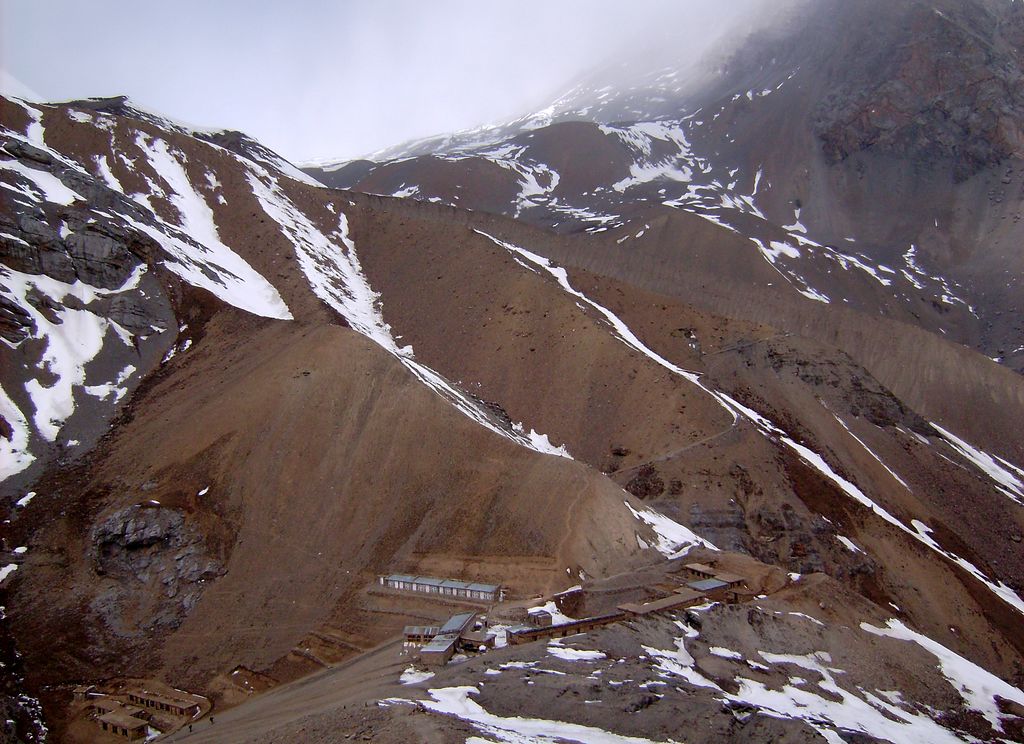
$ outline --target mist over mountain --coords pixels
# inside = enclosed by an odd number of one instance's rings
[[[566,41],[565,57],[595,60],[587,68],[527,77],[524,89],[557,91],[495,123],[399,141],[357,161],[323,157],[300,168],[250,133],[182,124],[126,96],[43,103],[5,94],[0,111],[0,606],[2,731],[10,741],[111,742],[132,736],[191,742],[648,741],[1024,741],[1024,229],[1023,225],[1024,5],[1003,0],[803,0],[786,4],[681,5],[614,27],[620,13],[577,19],[588,40]],[[516,86],[484,64],[445,85]],[[356,109],[330,120],[339,132],[371,126],[375,118]],[[300,133],[309,107],[279,106]],[[498,26],[504,10],[481,10],[476,21]]]

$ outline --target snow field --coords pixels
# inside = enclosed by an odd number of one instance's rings
[[[422,382],[472,420],[497,434],[535,451],[572,459],[564,447],[553,447],[545,434],[541,435],[532,430],[527,435],[521,428],[510,431],[497,425],[480,405],[433,370],[414,359],[412,346],[399,347],[381,312],[378,294],[370,286],[361,267],[355,245],[348,235],[347,218],[344,213],[338,213],[338,228],[328,235],[320,231],[300,209],[294,205],[274,178],[265,171],[259,174],[249,169],[246,177],[263,210],[275,221],[295,248],[300,267],[316,296],[348,320],[352,328],[367,337],[394,356]]]
[[[215,224],[213,213],[203,196],[194,188],[183,166],[184,155],[172,150],[165,141],[139,133],[135,142],[155,171],[170,189],[167,198],[180,214],[179,225],[170,225],[157,218],[160,228],[135,222],[135,227],[147,233],[163,247],[175,260],[165,262],[165,266],[189,283],[207,290],[229,304],[260,316],[288,320],[293,317],[276,289],[240,256],[222,242]],[[148,207],[148,196],[133,195],[137,202]],[[212,271],[217,280],[209,278]]]
[[[45,341],[45,350],[37,366],[52,382],[45,384],[38,379],[30,379],[25,386],[35,410],[32,420],[35,429],[46,441],[55,442],[64,423],[75,410],[74,388],[84,389],[86,380],[85,367],[101,350],[109,340],[132,348],[131,334],[112,321],[87,309],[72,309],[64,306],[65,298],[72,297],[87,307],[97,298],[132,290],[142,272],[135,272],[120,289],[105,290],[90,286],[78,280],[72,285],[41,275],[29,275],[0,265],[0,293],[30,316],[35,326],[33,339]],[[27,452],[28,433],[24,417],[11,412],[10,421],[14,421],[15,439],[7,445],[19,451],[2,472],[5,478],[25,468],[33,459]],[[51,302],[53,321],[28,300],[30,295],[43,295]],[[122,384],[134,371],[134,366],[123,371],[116,384]],[[5,394],[2,405],[7,409],[15,406]]]

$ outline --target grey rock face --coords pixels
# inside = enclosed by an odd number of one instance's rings
[[[71,171],[60,164],[49,164],[46,170],[89,199],[87,207],[48,205],[44,208],[19,202],[16,215],[0,214],[0,229],[15,238],[0,238],[0,259],[11,268],[29,274],[44,274],[60,281],[72,283],[77,279],[96,287],[114,289],[122,285],[147,256],[152,255],[154,247],[146,237],[129,233],[116,221],[94,210],[98,204],[119,201],[110,190]],[[126,212],[127,200],[116,208]]]
[[[117,511],[96,524],[91,533],[92,560],[96,573],[110,579],[91,607],[106,620],[108,627],[122,635],[133,635],[158,627],[177,627],[201,596],[204,583],[223,574],[223,565],[209,552],[203,536],[186,518],[182,511],[158,505],[138,504]],[[135,616],[145,618],[137,625],[130,621]],[[146,613],[135,612],[145,606]]]
[[[79,278],[92,285],[113,288],[122,284],[135,266],[139,263],[124,243],[104,234],[91,230],[69,234],[64,243],[68,253],[75,265]]]
[[[74,411],[64,420],[56,443],[31,426],[28,447],[35,460],[29,467],[0,486],[6,496],[25,486],[53,460],[74,446],[74,455],[88,450],[105,431],[126,391],[129,395],[162,358],[175,338],[164,330],[176,328],[167,277],[161,270],[162,248],[140,225],[165,229],[158,216],[76,162],[87,162],[87,154],[65,157],[12,135],[0,135],[0,162],[16,161],[24,168],[4,168],[0,174],[6,196],[0,202],[0,268],[28,275],[0,281],[9,292],[0,300],[0,337],[14,348],[4,366],[6,389],[27,421],[32,421],[35,404],[24,385],[32,378],[47,388],[56,382],[44,359],[54,329],[79,310],[111,323],[102,329],[102,348],[89,359],[85,383],[73,387]],[[24,171],[44,172],[75,194],[71,197],[55,196],[42,186],[50,180]],[[38,278],[47,277],[70,286],[79,282],[101,291],[93,292],[63,291]],[[118,394],[100,398],[89,392],[89,387],[117,383]],[[10,432],[10,422],[0,417],[0,429]],[[41,327],[40,316],[49,324]]]
[[[842,88],[833,92],[818,108],[816,128],[826,155],[832,162],[870,148],[927,163],[943,160],[953,162],[956,180],[963,180],[987,166],[999,163],[1019,150],[1024,112],[1024,74],[1016,48],[1016,38],[1024,24],[1024,13],[1009,4],[989,11],[1001,15],[998,23],[982,24],[978,6],[947,4],[942,13],[923,3],[909,12],[905,24],[913,24],[914,43],[894,44],[880,40],[859,55]]]

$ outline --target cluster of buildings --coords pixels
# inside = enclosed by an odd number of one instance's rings
[[[148,734],[150,715],[144,710],[135,706],[123,704],[115,700],[107,698],[93,702],[96,723],[103,731],[124,737],[129,740],[139,740],[147,738]]]
[[[406,643],[423,644],[418,653],[421,662],[428,666],[444,666],[458,650],[467,650],[476,651],[493,647],[495,642],[495,634],[487,632],[482,623],[477,621],[477,612],[466,612],[453,615],[443,626],[406,626],[404,632]]]
[[[94,685],[76,687],[73,694],[76,700],[87,702],[93,719],[101,731],[133,741],[147,739],[152,733],[151,729],[159,732],[152,724],[154,715],[191,719],[200,711],[200,705],[197,701],[165,695],[144,690],[131,690],[115,697],[97,691]]]
[[[645,603],[628,603],[619,605],[618,610],[631,615],[645,615],[658,612],[683,609],[710,601],[737,602],[745,589],[745,578],[739,575],[721,571],[707,564],[691,563],[682,566],[675,572],[685,579],[685,584],[670,587],[668,595]]]
[[[613,612],[555,624],[552,613],[542,608],[504,608],[503,615],[515,623],[506,630],[507,643],[513,645],[583,633],[636,616],[683,609],[711,601],[736,602],[746,593],[745,578],[702,563],[688,563],[674,570],[681,580],[648,588],[663,595],[650,601],[619,604]],[[419,646],[418,657],[426,666],[443,666],[460,650],[479,651],[494,647],[496,634],[489,633],[482,622],[477,622],[477,612],[465,612],[453,615],[443,626],[409,625],[404,630],[406,643]],[[379,584],[389,590],[433,595],[438,598],[451,598],[465,601],[495,603],[504,599],[504,592],[501,586],[401,574],[379,576]]]

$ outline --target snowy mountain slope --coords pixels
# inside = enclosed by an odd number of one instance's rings
[[[1013,368],[1020,343],[1018,278],[1021,267],[1016,136],[999,122],[1014,120],[1015,93],[1000,101],[998,90],[1011,89],[1021,63],[1013,48],[1021,21],[1019,5],[979,0],[968,7],[947,3],[940,10],[922,2],[859,4],[813,3],[775,31],[755,34],[699,85],[690,84],[683,69],[669,68],[638,75],[627,85],[587,81],[540,113],[505,125],[414,144],[399,151],[382,153],[376,167],[362,166],[339,185],[377,193],[403,195],[505,214],[564,231],[611,232],[624,243],[637,238],[659,206],[689,211],[741,234],[789,287],[814,301],[838,303],[912,323],[975,347]],[[507,172],[483,189],[469,170],[496,163]],[[329,186],[341,171],[332,166],[307,170]],[[974,124],[960,119],[969,106],[985,111]],[[838,27],[857,30],[848,38],[832,41]],[[464,163],[462,179],[450,173],[452,164]],[[520,188],[514,195],[506,181],[513,174]],[[441,162],[448,173],[442,181],[434,178]],[[874,101],[886,114],[866,113]],[[929,71],[926,59],[943,60]]]
[[[911,319],[923,315],[922,323],[940,325],[928,313],[950,326],[978,327],[977,316],[962,287],[921,265],[916,244],[910,244],[890,265],[864,253],[853,233],[837,245],[823,242],[801,222],[799,206],[772,222],[758,206],[758,189],[769,185],[760,165],[745,174],[739,164],[698,156],[688,140],[703,122],[688,118],[640,122],[624,126],[603,126],[598,130],[607,141],[600,146],[615,151],[604,176],[588,176],[572,163],[561,169],[530,157],[530,149],[510,145],[445,156],[445,160],[482,159],[501,164],[517,176],[519,192],[501,212],[565,231],[582,229],[593,234],[611,230],[622,243],[642,236],[653,209],[639,211],[642,205],[658,205],[691,212],[748,237],[753,248],[798,292],[819,302],[843,302],[863,310],[880,304],[894,317]],[[409,164],[401,165],[401,185],[393,193],[495,211],[487,202],[467,201],[457,188],[446,191],[409,173]],[[360,182],[360,188],[388,193],[384,166]],[[572,191],[559,184],[581,178],[593,186]],[[431,156],[423,167],[429,169],[438,156]],[[595,164],[587,160],[586,168],[592,172]],[[537,139],[536,133],[523,139]]]
[[[520,601],[579,583],[596,593],[667,570],[666,559],[692,554],[758,575],[769,605],[717,606],[689,627],[634,623],[587,650],[532,645],[518,661],[567,665],[528,715],[579,736],[676,738],[668,719],[703,720],[736,737],[1010,738],[1019,734],[1024,598],[1024,384],[1019,373],[955,342],[1013,339],[1013,204],[985,189],[1014,159],[1010,124],[949,129],[929,115],[915,124],[895,108],[893,137],[842,117],[894,94],[869,85],[872,64],[892,65],[925,112],[966,100],[1000,110],[987,94],[972,98],[978,71],[993,65],[997,87],[1012,77],[1013,11],[979,0],[977,19],[949,4],[898,3],[885,10],[885,40],[859,50],[871,62],[850,71],[820,61],[831,48],[825,15],[810,14],[746,47],[697,87],[662,69],[632,85],[581,85],[554,106],[510,124],[394,150],[385,162],[317,171],[358,182],[356,192],[325,188],[241,133],[196,130],[113,98],[54,105],[2,102],[0,465],[4,466],[0,641],[18,643],[25,680],[60,740],[81,740],[67,685],[124,675],[166,679],[231,706],[251,694],[240,678],[271,687],[377,646],[409,621],[436,622],[452,608],[375,591],[376,574],[397,571],[503,582]],[[498,699],[529,701],[537,680],[513,665],[486,676],[475,661],[440,681],[422,705],[437,736],[530,734]],[[964,50],[964,64],[944,71],[945,99],[898,42],[919,33],[924,61],[949,48]],[[859,6],[842,15],[855,40],[871,14]],[[573,666],[603,657],[629,675],[595,667],[575,681]],[[623,683],[591,698],[581,689],[606,674]],[[373,712],[389,721],[408,705]],[[991,151],[957,147],[991,139]],[[845,100],[825,99],[842,82]]]
[[[12,126],[4,129],[6,153],[13,158],[2,161],[9,211],[2,236],[8,257],[4,287],[5,307],[13,325],[7,344],[41,371],[33,382],[8,380],[3,402],[13,434],[6,440],[5,477],[21,473],[40,457],[37,467],[7,487],[15,489],[49,457],[88,449],[121,399],[163,358],[188,343],[187,324],[173,321],[167,288],[156,285],[150,271],[158,267],[234,306],[262,317],[290,320],[293,313],[273,284],[224,242],[221,225],[238,206],[224,197],[233,190],[218,181],[218,163],[228,162],[241,169],[250,193],[231,198],[250,200],[273,218],[296,215],[272,172],[291,178],[295,169],[268,170],[284,162],[241,137],[245,157],[191,139],[179,125],[167,124],[128,105],[49,109],[48,121],[56,120],[49,138],[96,149],[90,155],[65,157],[47,145],[42,109],[12,100],[5,104]],[[399,350],[379,324],[358,322],[374,312],[375,294],[359,279],[358,258],[348,271],[319,275],[300,252],[300,264],[314,288],[330,287],[360,293],[347,304],[327,303],[359,329],[405,359],[427,383],[481,423],[530,446],[557,452],[539,433],[524,435],[491,423],[490,413],[414,361],[410,351]],[[31,298],[41,296],[59,313],[56,319],[45,317]],[[81,420],[90,422],[60,431],[85,399]],[[309,239],[325,241],[318,229],[306,220],[304,230]],[[174,140],[184,137],[193,142],[184,150]],[[97,370],[86,380],[86,365]]]
[[[764,260],[777,274],[779,291],[791,290],[820,303],[842,303],[867,312],[881,307],[888,316],[966,337],[981,327],[977,312],[964,288],[921,263],[918,246],[909,243],[895,260],[872,258],[857,242],[855,229],[839,243],[826,243],[802,222],[799,206],[771,221],[760,208],[758,191],[770,186],[761,166],[748,169],[719,156],[703,157],[689,140],[705,124],[696,113],[680,118],[601,126],[563,124],[477,148],[382,165],[360,180],[357,189],[415,198],[505,214],[565,232],[608,233],[623,244],[643,237],[651,222],[666,208],[688,211],[748,238],[751,256]],[[556,166],[550,158],[537,157],[534,151],[571,150],[577,145],[590,154]],[[480,187],[480,172],[494,172],[494,179]],[[461,174],[450,167],[464,163]]]
[[[501,402],[512,417],[529,410],[539,411],[543,425],[575,454],[715,544],[752,553],[796,571],[827,570],[876,597],[881,590],[934,633],[963,621],[961,609],[944,609],[936,587],[964,582],[976,596],[984,621],[969,637],[1016,636],[1020,564],[1015,541],[1022,514],[1001,479],[1020,479],[1013,463],[989,472],[957,454],[956,446],[848,358],[771,328],[736,325],[657,295],[650,296],[571,268],[556,281],[537,254],[508,249],[509,241],[457,238],[466,228],[442,220],[443,208],[368,197],[375,213],[367,225],[362,209],[352,225],[364,246],[363,265],[372,283],[384,292],[387,322],[420,350],[420,356],[454,379],[475,379],[480,396]],[[481,215],[458,215],[480,232],[509,231],[544,244],[545,234]],[[904,572],[933,576],[936,594],[921,604],[898,577]],[[837,537],[853,531],[867,548],[852,554]],[[607,392],[623,369],[629,370],[621,394]],[[449,297],[450,309],[440,320],[428,310]],[[1003,515],[1010,517],[997,538],[990,526]],[[851,437],[845,421],[871,430]],[[567,299],[575,303],[568,318],[559,304]],[[768,360],[757,359],[758,345],[767,345]],[[903,545],[899,559],[891,552],[895,544]],[[732,354],[734,345],[755,351]]]
[[[8,523],[3,538],[28,546],[3,573],[19,647],[27,653],[29,685],[99,672],[122,674],[128,657],[142,676],[170,669],[204,688],[223,666],[245,662],[286,678],[309,669],[292,659],[292,649],[325,623],[344,623],[368,576],[423,554],[525,556],[525,585],[551,589],[569,576],[598,575],[661,557],[638,546],[657,542],[646,511],[609,481],[533,430],[530,415],[513,422],[502,408],[452,384],[397,343],[382,316],[380,297],[364,276],[344,211],[356,206],[343,195],[310,186],[201,139],[128,112],[5,101],[4,188],[16,196],[5,202],[3,274],[6,319],[3,410]],[[261,549],[256,535],[280,531],[276,516],[293,511],[281,549],[309,534],[307,521],[323,511],[320,497],[348,479],[339,514],[366,509],[366,519],[346,522],[364,538],[323,535],[350,576],[341,582],[332,568],[333,599],[257,647],[224,643],[276,591],[277,577],[251,593],[253,604],[238,604],[232,576],[246,584],[287,563],[287,554]],[[338,452],[299,447],[294,437],[309,401],[299,389],[282,399],[278,385],[310,375],[289,367],[306,363],[316,368],[324,407],[339,406],[311,442],[335,441]],[[425,501],[438,501],[420,523],[379,521],[379,498]],[[193,623],[223,628],[210,637],[208,666],[188,662]],[[487,511],[451,529],[483,497],[505,518],[493,523]],[[265,467],[284,452],[300,457],[272,478]],[[578,509],[540,530],[530,515]],[[276,501],[260,507],[247,493],[270,485]],[[469,474],[457,464],[478,457],[495,465]],[[409,456],[425,440],[437,445],[420,453],[420,468],[411,471]],[[307,497],[308,518],[298,517],[295,489]],[[165,662],[138,647],[143,640],[150,651],[167,644]],[[368,475],[391,468],[385,487]],[[360,643],[380,641],[379,631],[367,631]],[[267,630],[282,620],[273,613],[262,622]],[[299,600],[308,585],[292,580]],[[307,345],[285,352],[296,336]],[[374,539],[366,540],[366,522],[374,523]],[[270,421],[285,428],[268,438]],[[207,584],[223,588],[205,600]],[[317,450],[320,468],[306,456]],[[238,450],[227,444],[248,437]]]
[[[411,737],[506,741],[560,740],[585,742],[636,743],[692,741],[947,741],[1016,740],[1021,736],[1020,691],[853,595],[835,606],[838,588],[821,576],[795,579],[778,592],[740,607],[711,603],[683,611],[632,618],[589,633],[503,648],[431,671],[422,671],[400,656],[375,665],[371,656],[359,662],[359,681],[330,672],[262,700],[245,703],[219,719],[221,740],[282,742],[293,736],[320,737],[370,730],[379,742],[398,742]],[[192,736],[200,742],[214,742],[214,732],[201,729]]]
[[[43,449],[64,451],[92,444],[113,410],[94,401],[113,404],[122,399],[171,347],[178,332],[166,287],[152,275],[156,264],[242,308],[271,317],[291,317],[273,286],[219,240],[208,206],[188,182],[180,163],[162,140],[150,140],[141,133],[133,151],[96,155],[87,166],[47,146],[41,109],[5,99],[3,180],[5,212],[3,217],[5,340],[12,358],[21,357],[21,365],[38,371],[28,379],[6,378],[5,405],[14,434],[9,440],[11,460],[5,460],[5,477],[27,469]],[[139,159],[163,174],[163,187],[149,181],[172,206],[162,217],[144,194],[127,195],[109,165],[116,153],[132,167]],[[81,423],[68,422],[82,405]]]

